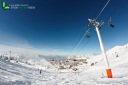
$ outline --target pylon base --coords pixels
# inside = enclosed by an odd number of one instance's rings
[[[111,69],[106,69],[107,74],[108,78],[112,78],[112,76],[113,78],[112,73]]]

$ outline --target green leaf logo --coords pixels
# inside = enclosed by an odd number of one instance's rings
[[[5,10],[9,10],[10,8],[11,7],[7,6],[5,2],[2,2],[2,8]]]

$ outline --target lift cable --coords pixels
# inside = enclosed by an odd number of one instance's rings
[[[97,21],[98,18],[104,10],[110,1],[111,0],[108,0],[108,1],[102,9],[96,18]]]
[[[95,31],[91,36],[91,38],[87,39],[87,41],[85,43],[76,54],[76,55],[80,53],[80,51],[84,49],[87,45],[93,38],[93,37],[96,33]]]
[[[85,31],[84,35],[82,37],[79,42],[78,42],[74,48],[71,52],[70,54],[72,54],[72,52],[74,52],[79,45],[80,45],[84,38],[87,33],[88,31],[89,33],[90,28],[86,31]]]

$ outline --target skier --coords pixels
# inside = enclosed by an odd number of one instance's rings
[[[40,71],[40,75],[42,71],[42,70],[41,68]]]

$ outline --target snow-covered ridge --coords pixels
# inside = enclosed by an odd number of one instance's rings
[[[126,49],[124,48],[128,48],[128,44],[127,44],[123,46],[116,46],[111,49],[107,51],[107,54],[113,54],[111,53],[115,54],[113,53],[118,52],[124,50]]]
[[[115,55],[115,57],[118,53],[126,51],[128,48],[128,44],[127,44],[123,46],[116,46],[107,51],[106,50],[106,54],[108,58],[112,55]],[[90,60],[89,58],[89,63],[96,62],[100,62],[102,60],[103,62],[103,58],[102,54],[94,56],[92,55],[90,58],[89,56]]]

